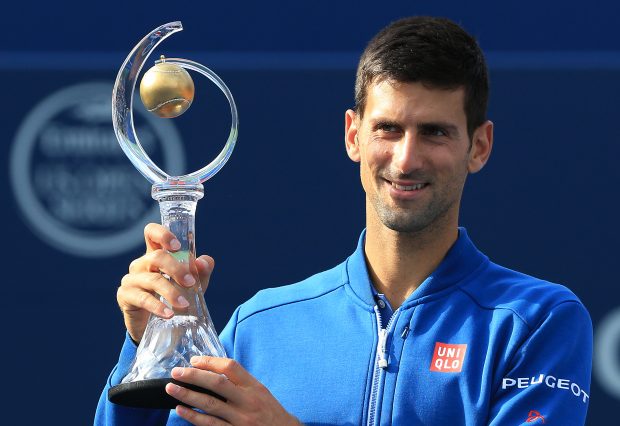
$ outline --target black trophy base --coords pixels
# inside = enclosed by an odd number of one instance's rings
[[[209,390],[190,384],[177,381],[171,378],[163,378],[161,379],[154,379],[144,380],[121,384],[111,387],[108,391],[108,400],[113,403],[129,407],[159,409],[173,409],[178,405],[187,405],[166,393],[165,389],[166,383],[173,383],[194,391],[204,393],[225,401],[223,397]]]

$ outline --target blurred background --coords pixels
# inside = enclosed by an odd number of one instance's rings
[[[364,200],[356,165],[346,158],[343,139],[344,111],[352,105],[356,62],[366,43],[378,30],[399,17],[418,14],[447,16],[476,36],[487,55],[491,79],[490,119],[496,124],[495,145],[490,164],[467,183],[461,220],[480,249],[499,264],[569,286],[589,308],[595,328],[595,360],[588,425],[612,424],[620,404],[620,283],[617,278],[618,204],[614,187],[619,181],[620,68],[619,3],[609,0],[592,3],[559,1],[481,2],[442,1],[314,2],[193,2],[161,3],[72,1],[6,5],[0,44],[0,78],[3,82],[1,128],[6,202],[1,214],[5,229],[5,344],[3,352],[5,411],[15,424],[38,424],[44,420],[79,425],[91,424],[100,391],[117,358],[125,333],[114,295],[130,261],[143,253],[142,230],[147,222],[160,220],[147,182],[131,165],[118,146],[110,122],[110,96],[117,71],[130,50],[147,32],[164,23],[180,19],[186,29],[166,40],[152,56],[182,57],[203,63],[221,76],[235,96],[240,116],[239,142],[228,164],[207,185],[197,212],[197,244],[199,253],[210,253],[218,263],[205,298],[217,329],[222,330],[234,308],[262,288],[291,283],[339,263],[353,251],[364,222]],[[149,155],[169,173],[186,173],[207,164],[223,146],[231,123],[225,98],[206,79],[196,75],[197,94],[191,110],[176,120],[162,120],[148,114],[138,100],[135,109],[137,131]]]

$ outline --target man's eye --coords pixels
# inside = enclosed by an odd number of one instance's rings
[[[421,133],[424,135],[429,136],[443,137],[448,135],[448,134],[444,129],[437,127],[431,127],[423,129]]]
[[[377,126],[377,129],[383,132],[394,133],[392,132],[397,132],[400,130],[399,127],[393,124],[386,123],[382,123]]]

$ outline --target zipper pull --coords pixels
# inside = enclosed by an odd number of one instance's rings
[[[378,366],[383,369],[387,368],[388,364],[386,344],[387,342],[387,338],[388,334],[386,329],[381,329],[379,333],[378,351],[379,357],[378,362]]]
[[[401,332],[401,337],[402,339],[406,339],[408,335],[410,330],[408,326],[405,326],[402,333]]]

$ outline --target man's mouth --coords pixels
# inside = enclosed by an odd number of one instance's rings
[[[429,184],[425,183],[420,183],[412,185],[400,185],[394,182],[390,182],[392,187],[393,187],[398,190],[405,191],[412,191],[419,190],[423,188]]]

